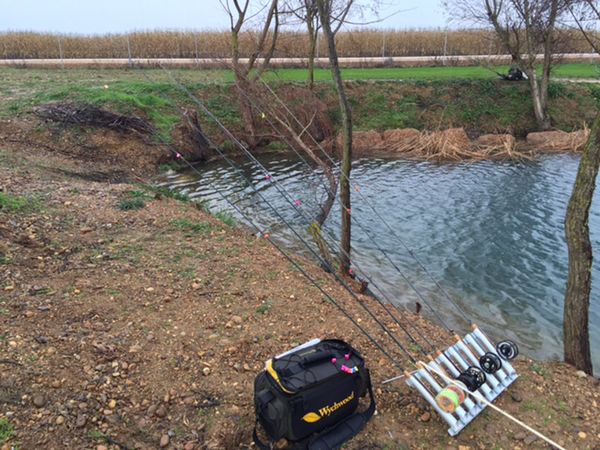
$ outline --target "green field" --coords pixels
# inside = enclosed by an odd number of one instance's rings
[[[354,123],[357,130],[400,128],[410,127],[425,130],[453,127],[462,127],[483,132],[508,132],[520,136],[535,128],[528,82],[502,82],[493,71],[480,67],[428,67],[419,68],[344,69],[344,78],[350,82],[349,98],[354,110]],[[70,101],[90,103],[129,115],[139,115],[148,119],[158,130],[160,138],[169,139],[173,129],[181,120],[181,108],[195,108],[194,104],[174,83],[171,77],[177,79],[198,96],[213,113],[234,130],[241,130],[242,122],[235,93],[230,84],[233,79],[231,71],[215,70],[174,69],[168,72],[159,69],[27,69],[0,68],[0,118],[8,118],[30,113],[36,106],[55,101]],[[555,128],[567,130],[576,129],[591,121],[597,110],[596,101],[600,99],[600,86],[595,84],[562,83],[556,77],[549,90],[550,108]],[[326,103],[333,124],[338,125],[337,105],[328,70],[320,69],[316,73],[316,95]],[[289,83],[304,83],[307,71],[303,69],[285,69],[266,73],[265,78],[284,91]],[[556,67],[555,76],[565,78],[598,78],[597,67],[591,64],[564,64]]]

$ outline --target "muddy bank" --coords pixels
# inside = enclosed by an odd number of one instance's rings
[[[0,420],[11,432],[2,435],[1,448],[112,448],[150,449],[155,448],[218,449],[250,448],[253,423],[252,380],[267,358],[315,336],[344,338],[362,351],[374,375],[379,414],[346,448],[547,448],[495,412],[484,413],[457,438],[450,438],[442,421],[413,390],[401,383],[381,385],[381,381],[399,372],[352,324],[265,241],[226,224],[187,202],[177,201],[131,180],[145,181],[141,169],[153,166],[146,147],[135,140],[119,146],[110,139],[91,148],[92,136],[82,135],[78,144],[72,141],[21,132],[13,124],[0,123],[0,268]],[[590,377],[579,377],[573,369],[562,364],[535,362],[521,357],[516,364],[521,376],[497,404],[569,448],[594,449],[600,441],[600,428],[596,415],[600,395],[598,381]],[[378,339],[386,343],[397,363],[409,369],[410,363],[340,285],[307,260],[297,260]],[[400,311],[397,318],[413,324],[438,347],[451,343],[454,338],[420,316]],[[371,298],[358,296],[374,310],[416,357],[423,357]],[[91,179],[90,174],[105,174],[112,170],[128,174],[117,185],[108,178]]]

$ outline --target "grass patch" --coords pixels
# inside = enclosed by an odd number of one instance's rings
[[[171,221],[171,225],[182,230],[191,231],[195,233],[207,233],[211,231],[213,227],[209,223],[197,222],[192,221],[184,218],[176,219]]]
[[[236,225],[236,221],[233,215],[227,211],[219,211],[215,213],[214,214],[214,218],[215,217],[228,226],[233,227]]]
[[[30,203],[27,198],[12,195],[6,193],[0,192],[0,211],[19,212],[24,211],[29,205],[30,207]]]
[[[10,423],[5,419],[0,419],[0,444],[4,443],[11,439],[14,434],[14,431]]]
[[[179,191],[165,187],[159,187],[151,186],[147,188],[156,194],[155,195],[173,199],[184,202],[189,202],[190,200],[189,196]]]
[[[256,312],[260,314],[267,314],[273,305],[273,301],[271,300],[267,300],[257,307]]]
[[[140,198],[124,198],[117,204],[117,208],[123,211],[135,210],[139,209],[144,208],[146,204],[144,200]]]

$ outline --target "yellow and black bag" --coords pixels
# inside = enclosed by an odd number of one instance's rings
[[[255,444],[261,449],[271,448],[273,443],[284,438],[295,448],[315,450],[329,450],[336,449],[360,432],[375,412],[375,400],[373,395],[369,373],[360,354],[348,344],[340,340],[314,340],[267,361],[265,370],[256,377],[254,398],[257,421],[263,428],[270,441],[269,446],[259,439],[256,427],[254,431]],[[370,406],[362,413],[356,412],[360,400],[368,391],[370,398]]]

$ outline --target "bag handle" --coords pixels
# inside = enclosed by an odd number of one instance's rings
[[[361,413],[355,413],[348,417],[331,429],[322,434],[308,443],[307,450],[334,450],[340,448],[346,442],[361,432],[365,425],[372,417],[376,409],[376,405],[375,398],[373,394],[372,385],[369,371],[366,368],[367,376],[367,387],[370,398],[370,403],[368,409]]]
[[[342,444],[356,436],[364,427],[367,422],[371,419],[375,412],[376,408],[375,398],[373,393],[371,379],[369,370],[365,368],[366,374],[367,388],[370,399],[369,407],[363,413],[355,413],[345,419],[319,436],[309,441],[305,448],[308,450],[334,450],[340,448]],[[253,438],[256,445],[260,450],[272,450],[274,442],[265,443],[258,437],[256,424],[258,424],[258,419],[253,431]]]

